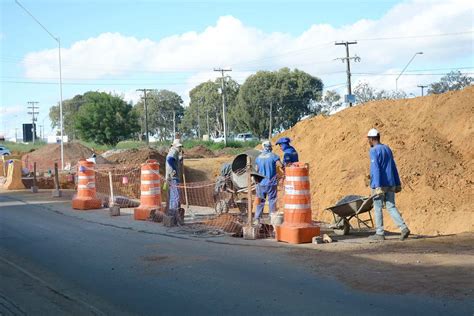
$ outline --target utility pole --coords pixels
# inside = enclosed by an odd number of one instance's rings
[[[31,109],[31,110],[32,111],[27,113],[32,115],[32,138],[33,144],[35,143],[36,133],[36,125],[35,123],[37,119],[35,116],[36,115],[40,113],[35,111],[36,110],[40,107],[36,106],[39,102],[35,101],[26,102],[31,105],[26,108]]]
[[[424,88],[426,88],[429,86],[427,85],[418,85],[417,87],[421,88],[421,96],[424,96]]]
[[[15,143],[19,142],[18,141],[17,134],[18,128],[15,128]]]
[[[44,139],[43,138],[43,129],[42,131],[43,125],[39,125],[40,131],[40,140]]]
[[[336,42],[335,45],[344,45],[346,48],[346,57],[338,58],[336,59],[340,59],[342,62],[346,61],[347,82],[348,97],[347,98],[346,102],[349,102],[349,105],[352,106],[352,97],[351,78],[350,61],[351,59],[355,61],[356,62],[360,62],[360,57],[356,56],[352,57],[350,57],[349,50],[349,45],[357,44],[357,41],[349,42],[350,41],[346,41],[344,42]]]
[[[200,99],[200,103],[197,107],[197,117],[198,133],[198,138],[201,139],[201,133],[200,128],[201,130],[200,121],[200,105],[201,107],[204,103],[204,99],[202,96]]]
[[[147,100],[150,97],[147,97],[147,92],[154,91],[154,89],[148,89],[144,88],[143,89],[139,89],[135,90],[138,91],[143,92],[144,96],[142,98],[144,101],[145,120],[145,137],[147,146],[149,145],[149,141],[148,122],[148,117]]]
[[[215,68],[214,71],[221,72],[221,81],[222,99],[223,119],[224,142],[225,146],[227,146],[227,135],[226,116],[226,107],[225,88],[225,82],[224,84],[225,76],[225,72],[229,72],[233,70],[231,69]]]
[[[210,139],[210,132],[209,117],[209,110],[206,111],[207,119],[207,131],[208,139]]]
[[[268,139],[271,140],[272,136],[272,111],[273,103],[271,100],[270,105],[270,112],[269,129],[269,135]]]
[[[177,111],[173,110],[173,139],[176,139],[176,112]]]

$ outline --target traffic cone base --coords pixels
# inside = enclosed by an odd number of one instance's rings
[[[102,208],[102,201],[98,199],[94,198],[77,198],[72,200],[72,208],[78,210],[83,210],[98,209]]]
[[[137,220],[145,220],[149,219],[151,212],[154,211],[158,210],[158,208],[146,207],[139,207],[134,209],[134,219]]]
[[[276,226],[276,240],[293,244],[308,243],[312,242],[312,238],[320,235],[320,227],[316,226],[301,227],[287,226],[286,227],[284,222],[281,226]]]

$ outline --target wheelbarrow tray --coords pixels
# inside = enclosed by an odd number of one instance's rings
[[[359,199],[329,207],[326,209],[331,211],[340,217],[348,217],[352,216],[356,214],[360,214],[368,212],[372,209],[373,205],[373,198],[368,197],[366,198],[359,198]]]
[[[357,222],[358,228],[361,229],[361,224],[368,228],[374,227],[372,217],[370,212],[373,206],[373,200],[374,196],[366,197],[357,197],[349,196],[341,200],[337,204],[326,209],[332,212],[334,219],[335,224],[333,226],[335,233],[339,235],[344,235],[348,234],[351,227],[350,222],[351,218],[356,218]],[[361,219],[359,215],[365,213],[369,213],[369,219],[365,220]],[[351,198],[349,201],[345,202],[344,199]]]

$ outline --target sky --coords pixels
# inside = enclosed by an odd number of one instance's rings
[[[139,88],[168,89],[181,94],[186,106],[189,101],[189,91],[201,82],[215,79],[219,74],[212,69],[222,67],[231,68],[230,76],[242,84],[249,75],[261,70],[276,70],[283,67],[298,68],[322,79],[326,90],[336,90],[342,95],[346,94],[346,65],[336,58],[345,57],[345,47],[334,45],[336,41],[358,41],[349,47],[351,56],[360,56],[360,62],[351,63],[353,87],[362,82],[367,82],[376,88],[394,90],[396,78],[414,55],[419,52],[398,81],[398,87],[412,96],[420,95],[419,85],[437,81],[445,73],[458,69],[467,74],[474,74],[474,3],[469,0],[408,0],[404,1],[384,0],[351,1],[347,0],[320,1],[260,0],[199,0],[193,1],[125,0],[17,0],[52,34],[53,38],[13,0],[0,0],[1,19],[0,40],[0,134],[9,138],[14,137],[16,127],[21,138],[21,124],[32,121],[27,108],[29,101],[39,101],[39,114],[38,125],[44,125],[46,135],[55,133],[48,118],[49,108],[60,101],[59,89],[58,44],[54,38],[59,38],[61,43],[63,86],[63,100],[88,91],[103,91],[118,94],[128,101],[137,102],[140,97]]]

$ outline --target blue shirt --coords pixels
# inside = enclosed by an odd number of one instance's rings
[[[299,161],[298,154],[294,147],[286,143],[285,143],[281,145],[283,152],[283,163],[285,166],[289,164],[294,163]]]
[[[370,185],[372,189],[383,187],[389,187],[400,186],[401,183],[396,165],[393,156],[391,149],[386,145],[382,144],[378,144],[370,149],[370,169],[371,183]]]
[[[258,168],[258,172],[266,177],[260,182],[260,185],[277,185],[277,179],[276,174],[277,176],[276,163],[281,160],[277,155],[271,152],[263,151],[256,159],[256,163]]]

